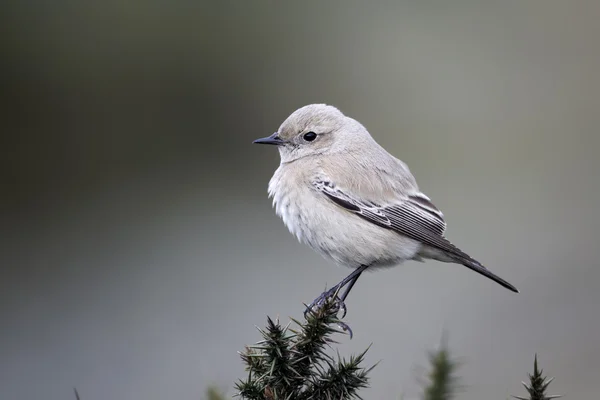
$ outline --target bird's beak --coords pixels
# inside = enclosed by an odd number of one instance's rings
[[[275,145],[279,146],[285,144],[284,140],[280,139],[277,132],[276,132],[271,135],[270,136],[254,140],[253,143],[258,144],[264,144]]]

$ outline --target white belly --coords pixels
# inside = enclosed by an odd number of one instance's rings
[[[292,185],[281,185],[281,180],[277,186],[272,180],[269,186],[269,190],[273,198],[277,214],[281,217],[289,230],[302,242],[307,244],[326,258],[333,260],[337,264],[355,268],[361,265],[368,265],[374,267],[382,267],[395,265],[412,258],[417,254],[421,246],[418,242],[392,231],[373,224],[333,203],[323,195],[310,187],[299,185],[297,190],[281,189]]]

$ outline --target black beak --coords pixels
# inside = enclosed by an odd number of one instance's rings
[[[285,143],[285,141],[281,140],[278,136],[277,132],[276,132],[271,135],[270,136],[254,140],[253,143],[258,144],[280,145],[286,144]]]

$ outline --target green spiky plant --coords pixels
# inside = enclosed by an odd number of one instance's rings
[[[214,386],[210,386],[206,391],[205,396],[205,400],[225,400],[225,396],[223,392]]]
[[[427,382],[422,396],[423,400],[449,400],[453,398],[458,388],[458,379],[455,373],[459,366],[459,362],[452,358],[448,348],[445,334],[444,334],[439,348],[435,351],[429,353],[429,357],[430,368],[427,377]]]
[[[528,392],[529,397],[517,396],[511,396],[520,400],[548,400],[562,397],[562,395],[549,395],[545,393],[549,385],[555,378],[547,378],[543,376],[543,370],[538,368],[537,353],[534,358],[534,370],[533,374],[529,374],[529,382],[521,382]]]
[[[334,357],[327,353],[332,344],[337,344],[331,337],[337,333],[343,333],[337,328],[342,324],[337,317],[337,307],[333,301],[327,301],[322,307],[306,314],[304,322],[292,320],[299,328],[291,329],[289,324],[284,327],[276,320],[268,318],[266,329],[259,329],[264,339],[255,345],[248,347],[240,354],[248,372],[247,379],[238,381],[236,388],[241,398],[251,400],[272,400],[347,399],[360,398],[357,393],[360,389],[368,387],[368,374],[373,367],[366,369],[361,366],[367,350],[346,360],[338,355]]]

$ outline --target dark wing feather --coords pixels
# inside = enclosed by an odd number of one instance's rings
[[[442,213],[426,198],[422,195],[410,196],[404,200],[390,205],[382,205],[371,202],[361,201],[351,197],[336,187],[333,183],[325,181],[314,182],[315,187],[335,203],[373,223],[392,230],[411,238],[460,256],[467,256],[443,237],[446,226]]]
[[[320,180],[314,183],[314,187],[335,203],[344,208],[373,223],[396,232],[434,248],[444,251],[447,255],[471,269],[493,280],[512,291],[519,292],[514,286],[492,273],[477,261],[455,246],[443,236],[446,226],[442,213],[435,207],[427,197],[421,194],[412,195],[391,205],[382,205],[371,202],[361,201],[348,195],[339,189],[330,181]]]

